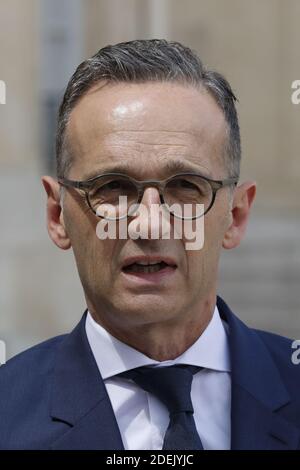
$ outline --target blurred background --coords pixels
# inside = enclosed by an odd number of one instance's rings
[[[235,250],[223,253],[218,291],[239,316],[250,325],[300,339],[300,155],[300,107],[291,103],[291,83],[300,78],[300,0],[294,0],[126,0],[0,0],[0,79],[6,83],[6,104],[0,104],[0,212],[1,216],[0,243],[0,339],[5,340],[9,357],[51,336],[70,331],[79,320],[85,308],[85,301],[71,251],[61,251],[53,245],[47,234],[45,210],[46,198],[40,180],[42,174],[54,172],[54,138],[57,107],[69,78],[79,63],[107,44],[140,38],[163,38],[180,41],[196,50],[206,65],[226,75],[239,99],[238,109],[240,120],[243,150],[242,179],[253,178],[258,182],[258,193],[247,235],[241,246]]]

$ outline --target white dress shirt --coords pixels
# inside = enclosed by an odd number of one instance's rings
[[[88,311],[86,321],[86,332],[89,343],[107,390],[116,417],[125,450],[161,450],[165,433],[169,423],[169,414],[167,408],[156,397],[140,388],[134,382],[115,376],[120,373],[134,368],[147,365],[166,366],[177,364],[186,364],[198,366],[204,368],[194,375],[191,392],[196,427],[202,442],[204,449],[230,449],[231,433],[231,384],[229,351],[227,334],[216,306],[213,317],[205,330],[195,343],[181,355],[173,360],[159,362],[152,359],[135,349],[115,338],[94,320]]]

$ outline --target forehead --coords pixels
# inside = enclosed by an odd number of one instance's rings
[[[206,90],[174,83],[149,82],[141,84],[124,83],[108,84],[100,83],[90,89],[79,101],[71,113],[67,130],[68,138],[74,159],[74,172],[80,177],[94,167],[104,168],[109,163],[124,163],[142,167],[146,170],[147,166],[158,166],[166,160],[183,158],[194,164],[198,163],[209,170],[215,165],[223,153],[226,126],[223,113],[213,98]]]

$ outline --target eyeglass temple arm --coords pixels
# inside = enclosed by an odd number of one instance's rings
[[[64,186],[69,187],[73,187],[79,189],[85,189],[83,182],[70,180],[65,178],[58,178],[58,183]]]
[[[220,181],[221,185],[221,187],[223,187],[234,184],[235,185],[237,185],[238,181],[238,178],[236,177],[234,178],[230,178]]]

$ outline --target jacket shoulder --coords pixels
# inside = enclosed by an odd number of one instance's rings
[[[274,358],[280,359],[281,356],[284,360],[288,354],[290,358],[293,351],[292,346],[295,340],[284,336],[267,331],[257,329],[253,329],[254,332],[259,335],[261,339],[270,352]]]
[[[50,399],[51,381],[52,373],[54,366],[56,353],[59,347],[67,335],[61,335],[39,344],[15,356],[0,367],[0,449],[45,448],[48,442],[49,414],[48,404]]]
[[[5,364],[0,366],[0,413],[27,398],[34,399],[34,395],[39,393],[46,388],[47,381],[44,379],[50,374],[53,369],[57,349],[67,335],[62,335],[50,339],[35,346],[15,356]]]
[[[52,362],[57,349],[63,340],[67,335],[60,335],[47,340],[32,347],[18,354],[12,358],[8,360],[5,364],[0,367],[0,380],[7,375],[13,374],[19,369],[21,370],[29,366],[33,367],[32,372],[36,371],[40,373],[40,369]]]
[[[300,341],[296,341],[292,339],[273,333],[260,330],[254,330],[260,337],[264,343],[277,367],[284,382],[291,394],[298,398],[300,386]]]

